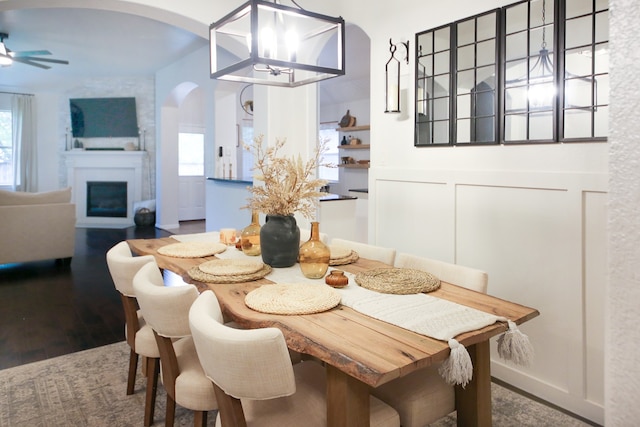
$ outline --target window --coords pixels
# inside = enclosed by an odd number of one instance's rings
[[[319,127],[319,141],[326,141],[327,150],[324,154],[322,161],[322,163],[327,163],[335,165],[338,165],[339,153],[339,134],[337,130],[338,124],[337,122],[331,122],[329,123],[321,123]],[[318,172],[318,178],[335,182],[339,181],[339,172],[337,167],[328,167],[320,166]]]
[[[472,142],[481,143],[491,143],[496,140],[497,116],[498,107],[496,93],[496,60],[498,56],[497,44],[498,24],[498,16],[496,11],[487,14],[478,16],[459,22],[456,27],[456,68],[455,79],[456,97],[455,101],[456,113],[455,141],[459,144]]]
[[[505,142],[523,142],[527,141],[550,142],[554,141],[554,115],[556,107],[556,95],[555,68],[556,60],[554,44],[554,0],[529,0],[505,8],[505,44],[504,67],[504,127],[503,137]]]
[[[0,188],[5,187],[9,188],[13,186],[14,182],[13,163],[12,121],[12,115],[10,110],[0,110]]]
[[[251,151],[244,149],[244,145],[253,145],[254,139],[254,129],[252,120],[243,119],[241,126],[240,124],[239,136],[240,140],[238,144],[243,147],[241,151],[242,155],[241,175],[240,176],[246,179],[252,177],[254,164],[254,157]]]
[[[451,32],[448,26],[431,31],[426,32],[418,36],[417,71],[417,77],[418,85],[416,90],[417,98],[417,120],[416,145],[435,144],[448,144],[450,139],[450,114],[451,48]]]
[[[179,133],[179,176],[204,176],[204,135],[200,133]]]
[[[416,34],[415,146],[606,140],[608,129],[609,80],[608,73],[608,0],[524,0],[514,4]]]
[[[609,101],[608,52],[608,2],[604,0],[585,1],[581,0],[566,0],[567,5],[566,9],[563,53],[565,66],[562,116],[563,124],[563,139],[605,138],[608,134],[608,105]]]

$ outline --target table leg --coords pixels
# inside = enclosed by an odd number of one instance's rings
[[[369,386],[362,382],[350,376],[331,365],[326,365],[327,377],[327,425],[333,427],[368,427],[370,422],[370,415]]]
[[[456,385],[456,394],[457,426],[491,427],[492,423],[492,415],[490,361],[490,345],[488,340],[471,346],[467,348],[473,364],[473,377],[470,383],[464,388]]]

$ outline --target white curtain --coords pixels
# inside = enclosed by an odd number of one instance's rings
[[[12,116],[13,150],[14,190],[19,191],[33,192],[37,191],[38,180],[37,171],[36,126],[35,107],[34,97],[29,95],[13,95],[12,100]]]

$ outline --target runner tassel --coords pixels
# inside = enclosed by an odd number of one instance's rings
[[[522,366],[529,366],[533,359],[534,350],[527,335],[523,334],[518,328],[514,321],[507,320],[509,328],[510,329],[498,338],[498,353],[501,358]]]
[[[463,388],[471,381],[473,373],[473,368],[470,356],[466,348],[456,340],[452,338],[447,341],[451,350],[449,356],[441,365],[439,372],[442,377],[451,385],[461,385]]]

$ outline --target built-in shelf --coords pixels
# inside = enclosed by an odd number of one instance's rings
[[[357,126],[347,127],[337,128],[337,131],[342,132],[352,132],[359,131],[370,130],[370,125],[360,125],[362,126]]]
[[[338,167],[349,168],[363,169],[367,169],[369,168],[369,164],[360,164],[357,163],[353,164],[342,164],[338,165]]]
[[[349,144],[345,144],[347,145],[342,145],[338,146],[338,148],[343,149],[368,149],[370,148],[370,144],[355,144],[353,145]]]

